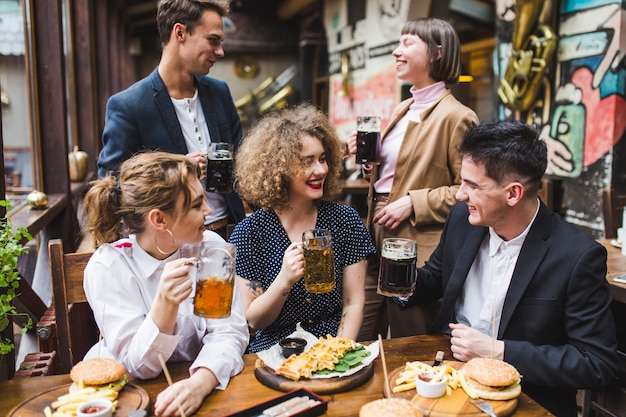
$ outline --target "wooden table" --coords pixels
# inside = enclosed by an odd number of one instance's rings
[[[258,382],[254,374],[254,365],[257,354],[244,355],[245,365],[243,372],[233,378],[225,391],[216,391],[206,398],[202,406],[194,416],[221,416],[234,413],[282,395],[283,393],[269,388]],[[437,350],[444,350],[446,360],[452,360],[449,340],[446,336],[416,336],[384,340],[383,345],[389,374],[395,369],[404,366],[406,361],[422,360],[433,361]],[[352,391],[321,396],[329,400],[326,416],[357,416],[361,406],[370,401],[383,397],[382,390],[384,379],[380,355],[374,362],[374,374],[371,379]],[[14,407],[37,393],[58,385],[71,383],[68,375],[14,379],[0,383],[0,415],[5,415]],[[530,416],[551,416],[549,412],[527,396],[522,393],[514,417]],[[167,386],[166,379],[162,376],[153,380],[145,381],[132,381],[145,389],[153,402],[158,393]],[[174,381],[184,378],[188,375],[188,363],[170,364],[169,369]]]
[[[614,282],[613,278],[626,273],[626,255],[621,254],[621,249],[610,244],[611,239],[604,239],[597,241],[600,243],[607,249],[607,280],[610,284],[613,300],[626,304],[626,284]]]

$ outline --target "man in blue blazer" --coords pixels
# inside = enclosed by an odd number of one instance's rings
[[[538,199],[537,194],[547,163],[546,146],[534,128],[520,122],[505,121],[478,125],[467,133],[460,147],[462,158],[462,183],[457,195],[458,202],[449,214],[438,247],[423,267],[418,269],[417,287],[413,295],[402,304],[406,306],[442,298],[441,307],[431,332],[451,333],[451,349],[456,360],[466,361],[474,357],[493,357],[512,363],[522,375],[522,390],[557,416],[576,416],[576,389],[600,387],[612,381],[617,376],[616,333],[610,309],[611,295],[606,278],[606,249],[551,211]]]
[[[225,82],[206,76],[217,60],[225,55],[222,46],[224,38],[222,17],[229,12],[227,3],[219,0],[207,0],[191,2],[183,0],[165,0],[160,3],[157,13],[157,24],[164,47],[159,65],[149,76],[139,81],[127,89],[114,95],[108,100],[103,135],[103,147],[98,158],[98,174],[101,178],[109,171],[115,172],[121,163],[137,152],[144,150],[158,150],[187,155],[197,160],[204,176],[206,172],[206,158],[210,142],[231,142],[236,150],[242,138],[242,127],[228,87]],[[236,223],[244,217],[244,206],[235,192],[225,194],[207,193],[208,202],[213,212],[207,219],[207,227],[224,235],[226,223]]]

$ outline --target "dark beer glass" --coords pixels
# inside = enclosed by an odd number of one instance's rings
[[[378,148],[380,140],[380,131],[381,119],[377,116],[359,116],[357,119],[357,136],[356,143],[357,147],[356,156],[356,163],[362,164],[367,163],[378,163]]]
[[[393,238],[388,238],[383,240],[381,254],[378,286],[377,293],[387,296],[394,297],[406,297],[412,295],[415,289],[416,281],[416,265],[417,243],[409,239]]]
[[[207,191],[221,193],[227,193],[232,191],[233,177],[233,144],[220,142],[210,144],[210,149],[207,158],[207,170],[206,187]]]

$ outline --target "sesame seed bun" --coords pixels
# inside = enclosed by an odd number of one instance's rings
[[[359,413],[359,417],[422,417],[421,411],[412,403],[406,399],[396,398],[384,398],[367,403],[362,406]]]
[[[95,386],[107,384],[120,380],[126,375],[126,370],[122,364],[110,358],[91,358],[78,363],[70,370],[70,378],[76,383],[81,383],[87,386]]]
[[[486,358],[474,358],[467,362],[462,369],[466,377],[466,380],[471,389],[481,398],[489,400],[506,400],[518,397],[521,392],[520,375],[516,368],[511,365],[501,360]]]
[[[499,387],[507,386],[519,380],[520,375],[516,368],[506,362],[497,359],[483,358],[473,358],[464,365],[464,368],[466,375],[484,385]]]

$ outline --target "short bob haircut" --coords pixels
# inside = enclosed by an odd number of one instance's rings
[[[437,81],[443,81],[449,84],[457,84],[461,69],[461,54],[460,41],[456,32],[452,26],[447,21],[436,18],[416,18],[405,23],[401,31],[401,35],[417,35],[427,46],[428,54],[431,58],[431,62],[429,75]],[[441,46],[441,59],[437,59],[439,50]]]
[[[289,204],[288,185],[290,180],[304,171],[304,164],[301,158],[302,146],[301,140],[306,134],[320,140],[324,149],[328,166],[328,172],[324,182],[322,200],[328,201],[333,200],[341,188],[339,175],[342,168],[345,146],[338,137],[327,116],[321,111],[309,104],[302,104],[296,107],[264,117],[253,127],[240,146],[235,157],[235,166],[236,188],[242,198],[250,204],[266,210],[282,211],[290,208]]]
[[[229,3],[224,0],[162,0],[159,5],[157,11],[157,26],[161,42],[166,45],[170,38],[173,27],[177,23],[182,23],[191,35],[199,22],[205,10],[211,10],[215,11],[222,17],[229,15],[230,13]]]

